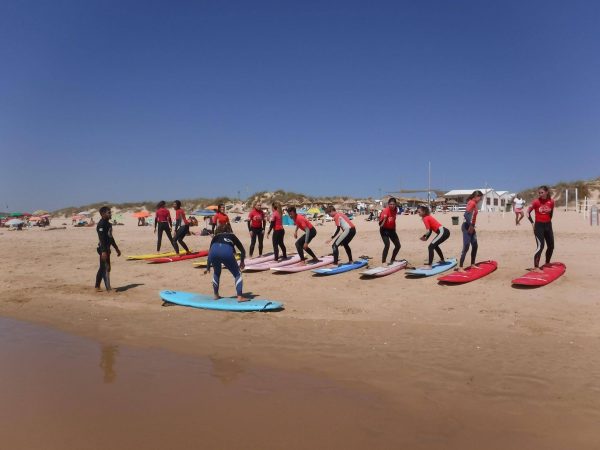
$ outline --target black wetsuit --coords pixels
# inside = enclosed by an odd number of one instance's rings
[[[107,290],[111,290],[110,281],[110,276],[109,278],[111,267],[110,260],[111,246],[115,248],[115,250],[119,251],[112,234],[112,224],[107,219],[101,219],[97,225],[97,232],[99,241],[97,251],[100,256],[99,267],[96,277],[95,287],[99,289],[102,279]],[[106,261],[102,261],[102,253],[106,253],[107,255]]]

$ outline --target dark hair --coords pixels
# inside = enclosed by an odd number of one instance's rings
[[[336,211],[336,208],[333,206],[329,206],[326,208],[326,212],[329,213]]]
[[[417,208],[417,210],[420,210],[424,212],[426,216],[427,215],[430,215],[430,210],[428,206],[423,205],[419,205]]]
[[[397,203],[397,199],[394,197],[390,197],[388,200],[388,204],[393,201],[395,203]]]
[[[281,213],[281,206],[280,202],[276,201],[275,200],[272,204],[272,207],[276,210]]]
[[[220,210],[220,208],[225,206],[224,203],[220,203],[216,206],[219,208]]]
[[[224,233],[232,233],[232,229],[230,224],[228,223],[225,223],[218,225],[215,231],[215,235],[221,234]]]
[[[174,203],[176,206],[175,210],[176,209],[180,209],[181,207],[181,201],[177,200],[175,200]]]
[[[99,214],[102,215],[107,212],[109,212],[111,208],[107,206],[104,206],[99,209]]]
[[[157,210],[158,209],[165,207],[166,203],[165,201],[160,201],[156,206]]]
[[[541,189],[545,191],[545,192],[549,192],[549,187],[547,185],[543,185],[541,186],[537,189]]]
[[[468,200],[472,200],[474,198],[478,196],[482,197],[483,195],[483,193],[479,190],[475,190],[468,198]]]
[[[296,211],[296,207],[292,206],[290,207],[288,207],[287,210],[288,214],[293,212],[294,213],[298,212]]]

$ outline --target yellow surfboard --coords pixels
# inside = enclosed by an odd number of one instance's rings
[[[145,260],[164,257],[170,257],[175,256],[178,254],[174,251],[170,251],[172,252],[159,253],[149,254],[135,255],[127,256],[126,259],[129,260]],[[186,253],[182,249],[181,254],[182,254]]]

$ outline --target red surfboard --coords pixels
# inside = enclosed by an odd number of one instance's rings
[[[512,280],[512,284],[527,286],[543,286],[548,284],[560,277],[566,270],[566,265],[559,262],[555,262],[542,266],[543,273],[539,273],[534,271],[530,271],[524,275],[518,278]]]
[[[438,278],[438,280],[447,283],[459,284],[473,281],[483,277],[491,273],[496,270],[498,265],[496,261],[485,261],[474,264],[475,265],[465,269],[465,272],[460,272],[456,271]]]
[[[182,254],[178,256],[168,257],[155,258],[148,260],[148,264],[156,264],[173,262],[180,261],[197,258],[207,256],[209,251],[205,250],[204,251],[200,251],[189,254]]]

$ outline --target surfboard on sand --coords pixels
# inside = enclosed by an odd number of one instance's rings
[[[396,261],[390,265],[385,265],[373,268],[360,272],[361,277],[368,278],[382,277],[399,271],[403,269],[407,266],[407,261],[403,259],[402,260]]]
[[[166,302],[183,306],[187,306],[195,308],[228,311],[272,311],[284,309],[282,303],[265,299],[254,299],[244,302],[238,302],[236,298],[222,298],[215,300],[211,295],[207,295],[189,292],[166,290],[159,293],[161,299]]]
[[[206,268],[208,263],[208,258],[203,258],[196,262],[194,262],[192,263],[193,267],[195,267]],[[235,257],[239,262],[240,257],[240,253],[236,253]]]
[[[151,254],[131,255],[126,257],[127,260],[145,260],[157,258],[168,257],[177,256],[177,254],[174,250],[170,252],[156,253]]]
[[[450,258],[443,263],[437,262],[433,264],[431,269],[421,269],[419,268],[406,270],[406,275],[410,277],[426,277],[436,275],[444,272],[456,266],[457,262],[456,258]]]
[[[318,262],[311,263],[305,264],[304,262],[300,262],[295,264],[288,265],[281,267],[276,267],[269,269],[276,273],[293,273],[305,271],[310,270],[317,268],[326,266],[333,263],[333,256],[320,257]]]
[[[281,267],[293,264],[300,262],[300,255],[290,255],[286,259],[278,261],[273,260],[265,262],[259,264],[247,265],[245,267],[244,272],[250,272],[265,271],[274,268]]]
[[[191,259],[203,257],[208,255],[208,250],[204,250],[200,251],[194,253],[188,254],[183,253],[178,256],[156,258],[148,260],[148,264],[157,264],[173,262],[181,261]]]
[[[274,253],[270,252],[265,254],[264,255],[246,259],[245,264],[246,265],[252,265],[261,264],[270,261],[274,260]]]
[[[344,273],[349,271],[354,270],[367,266],[368,262],[366,259],[360,259],[351,263],[346,263],[333,267],[313,269],[313,273],[319,276],[323,276],[334,275]]]
[[[438,280],[445,283],[460,284],[470,282],[486,276],[496,270],[498,265],[496,261],[484,261],[477,263],[473,266],[465,268],[465,272],[460,272],[456,271],[440,277],[439,276]]]
[[[543,273],[539,273],[531,270],[522,276],[512,280],[512,285],[529,286],[543,286],[548,284],[560,277],[566,270],[566,265],[559,262],[555,262],[542,266]]]

